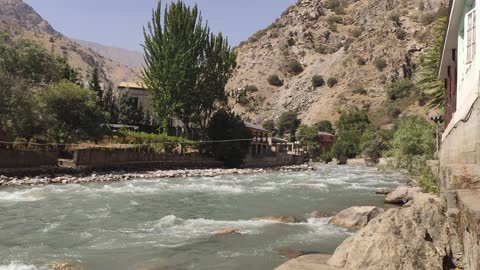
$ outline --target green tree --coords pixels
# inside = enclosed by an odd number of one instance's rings
[[[393,137],[392,144],[391,142],[392,148],[389,154],[394,158],[396,167],[405,169],[414,174],[419,174],[424,165],[426,160],[433,159],[436,147],[435,140],[435,129],[433,125],[422,118],[417,116],[404,116],[398,120],[397,129]]]
[[[92,71],[91,78],[89,82],[89,88],[96,93],[97,96],[99,101],[102,101],[103,99],[103,91],[100,82],[99,68],[95,65]]]
[[[296,136],[301,145],[307,152],[310,158],[315,158],[319,157],[321,153],[320,150],[319,137],[318,135],[319,131],[319,127],[316,125],[309,126],[307,125],[300,125],[297,131]]]
[[[271,136],[276,136],[277,134],[277,130],[275,126],[275,122],[272,120],[267,120],[263,122],[262,126],[269,132]]]
[[[238,140],[240,141],[218,142],[214,142],[210,144],[210,150],[215,157],[220,160],[225,162],[225,165],[229,167],[239,167],[242,163],[249,149],[250,143],[249,139],[252,139],[252,135],[249,129],[245,125],[240,117],[231,112],[228,112],[222,109],[214,114],[209,124],[208,133],[208,138],[213,141],[232,140]]]
[[[224,89],[227,82],[236,64],[236,55],[222,34],[216,35],[212,34],[207,24],[205,25],[196,4],[193,8],[187,7],[181,0],[166,6],[162,17],[161,1],[153,12],[152,19],[144,30],[145,43],[144,47],[146,64],[143,73],[145,85],[153,92],[153,104],[157,117],[166,131],[169,122],[172,117],[178,117],[185,125],[187,136],[192,137],[191,127],[199,127],[204,130],[213,113],[222,105],[226,104],[227,100]]]
[[[368,116],[366,112],[357,110],[354,110],[348,113],[344,112],[342,113],[337,123],[337,140],[332,149],[332,152],[337,159],[342,160],[348,158],[353,158],[357,156],[361,152],[360,145],[361,139],[363,134],[367,129],[369,127],[370,123]]]
[[[294,112],[290,111],[281,114],[278,120],[277,125],[278,129],[278,133],[281,137],[288,133],[293,137],[290,139],[295,139],[293,138],[301,122],[298,118],[298,114]]]
[[[332,133],[330,134],[334,134],[334,131],[333,126],[331,122],[327,120],[323,120],[321,121],[320,121],[315,124],[313,124],[317,127],[318,131]]]
[[[58,83],[52,84],[45,89],[36,93],[36,97],[40,106],[40,116],[46,128],[48,135],[52,137],[58,142],[63,142],[68,143],[97,138],[101,131],[100,125],[104,120],[104,116],[98,104],[95,94],[91,90],[84,89],[77,85],[65,80]]]
[[[386,130],[375,128],[370,128],[362,135],[360,148],[364,156],[371,159],[376,163],[390,147],[390,141],[393,136],[393,132],[390,130]]]
[[[441,16],[436,19],[433,31],[434,39],[433,47],[427,50],[420,57],[420,67],[421,67],[419,75],[420,78],[417,85],[425,94],[432,95],[432,99],[429,104],[430,107],[443,109],[445,105],[445,87],[443,82],[438,79],[438,67],[442,52],[444,36],[448,25],[448,16]]]
[[[102,102],[103,107],[103,111],[107,114],[107,119],[109,123],[117,123],[118,121],[118,107],[116,103],[116,101],[113,94],[113,84],[109,83]]]
[[[132,97],[128,91],[121,95],[118,106],[118,120],[117,118],[119,124],[139,126],[145,124],[145,116],[142,107],[138,104],[138,100]]]

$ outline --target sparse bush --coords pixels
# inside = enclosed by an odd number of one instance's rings
[[[304,69],[301,63],[297,60],[290,60],[287,66],[287,71],[292,74],[297,75],[303,72],[304,70]]]
[[[249,102],[249,100],[247,96],[245,95],[240,95],[237,99],[237,103],[243,106],[246,106]]]
[[[278,75],[274,74],[268,77],[268,81],[270,85],[274,86],[278,86],[279,87],[283,85],[283,82]]]
[[[407,33],[402,29],[400,30],[396,33],[396,37],[400,40],[405,40],[405,39],[407,35]]]
[[[329,16],[327,19],[327,23],[329,24],[342,23],[343,19],[341,17],[337,16]]]
[[[338,31],[337,26],[336,24],[332,23],[328,25],[328,29],[332,32],[336,32]]]
[[[366,65],[366,60],[363,58],[359,57],[357,60],[357,65],[361,66],[362,65]]]
[[[350,33],[352,37],[353,37],[357,38],[361,36],[362,32],[363,32],[362,29],[358,28],[354,28],[356,29],[352,29]]]
[[[296,42],[295,41],[293,38],[289,38],[287,41],[288,46],[290,46],[290,47],[295,45]]]
[[[245,91],[249,93],[251,93],[258,92],[258,88],[254,85],[248,85],[245,87]]]
[[[378,71],[385,71],[383,70],[387,67],[387,63],[385,59],[381,58],[377,58],[374,60],[374,64]]]
[[[352,92],[355,94],[365,95],[367,94],[367,90],[362,86],[356,86],[353,90]]]
[[[337,15],[344,15],[346,14],[345,10],[343,6],[338,6],[332,9],[332,11]]]
[[[340,6],[341,4],[342,3],[338,0],[326,0],[324,4],[327,9],[333,9]]]
[[[315,51],[318,53],[323,54],[327,54],[328,52],[328,47],[326,45],[322,44],[320,45],[317,47],[316,47]]]
[[[413,83],[411,81],[407,80],[403,80],[401,81],[395,82],[388,86],[387,91],[388,97],[389,95],[390,100],[395,100],[401,98],[403,98],[409,96],[411,91],[413,87]]]
[[[314,75],[312,78],[312,83],[313,87],[322,87],[325,83],[324,78],[320,75]]]
[[[332,77],[327,80],[327,85],[331,88],[337,85],[338,81],[336,78]]]
[[[421,23],[425,26],[427,26],[431,24],[435,21],[436,17],[436,13],[434,12],[427,12],[426,14],[425,12],[421,18]]]
[[[418,99],[418,106],[421,106],[422,107],[426,105],[429,100],[429,97],[425,95],[422,94]]]
[[[395,107],[391,107],[390,109],[389,107],[388,113],[389,117],[393,120],[397,119],[400,115],[402,112],[399,108]]]
[[[399,14],[393,13],[389,15],[388,19],[395,23],[399,24],[400,22],[400,18]]]

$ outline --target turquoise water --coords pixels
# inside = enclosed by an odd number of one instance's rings
[[[278,254],[278,250],[287,248],[325,253],[332,253],[345,238],[351,235],[353,231],[327,224],[328,218],[319,219],[307,218],[306,214],[316,210],[326,213],[338,212],[351,206],[368,205],[383,206],[383,197],[375,195],[375,189],[395,187],[403,178],[401,174],[380,172],[376,168],[321,166],[314,171],[302,172],[280,172],[251,175],[145,180],[136,180],[127,182],[61,185],[29,188],[0,189],[0,270],[27,270],[48,269],[48,265],[57,262],[77,262],[91,270],[116,269],[120,270],[161,269],[244,269],[255,270],[272,269],[287,260]],[[285,224],[263,221],[252,221],[256,216],[279,215],[294,216],[305,220],[298,224]],[[239,229],[243,235],[216,235],[225,228]]]

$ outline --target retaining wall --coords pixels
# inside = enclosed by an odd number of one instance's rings
[[[280,153],[276,153],[275,155],[269,156],[265,155],[261,156],[254,156],[248,155],[244,160],[242,167],[247,168],[258,168],[275,167],[295,165],[299,165],[304,163],[304,156],[289,155]]]
[[[456,123],[454,127],[448,127],[447,131],[444,135],[439,153],[439,163],[431,162],[429,164],[434,174],[439,176],[440,181],[439,185],[441,197],[446,201],[451,224],[459,238],[460,249],[462,254],[457,255],[462,261],[461,269],[472,270],[480,269],[480,172],[480,102],[476,102],[471,109],[469,114],[464,116],[464,120]]]
[[[78,167],[102,168],[125,167],[150,168],[163,169],[186,168],[213,168],[222,167],[223,163],[212,158],[205,157],[198,155],[183,155],[163,153],[139,151],[135,149],[79,149],[74,152],[73,164]]]
[[[59,154],[57,151],[30,150],[20,150],[0,149],[0,168],[4,169],[15,168],[29,168],[36,167],[53,166],[57,166]]]

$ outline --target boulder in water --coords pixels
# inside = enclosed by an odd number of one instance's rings
[[[393,191],[386,196],[385,201],[387,203],[396,204],[400,204],[402,205],[413,199],[415,195],[419,192],[421,192],[421,188],[417,187],[411,187],[406,185],[402,185],[398,187]]]
[[[236,235],[243,234],[239,231],[241,230],[229,228],[227,229],[225,229],[216,233],[216,235]]]
[[[86,270],[88,269],[84,266],[78,263],[57,263],[50,265],[50,267],[53,270]]]
[[[253,220],[262,221],[268,221],[284,223],[300,223],[301,221],[294,217],[288,216],[265,216],[261,217],[258,217]]]
[[[445,258],[450,258],[451,254],[456,254],[455,250],[450,249],[455,241],[452,237],[453,230],[449,226],[445,213],[445,207],[439,198],[428,194],[417,194],[410,207],[390,209],[377,217],[353,236],[343,242],[328,261],[328,265],[344,269],[369,270],[374,269],[391,270],[400,269],[407,270],[430,269],[455,269],[453,268],[444,268],[442,264]]]
[[[361,228],[365,226],[374,218],[380,214],[384,212],[384,209],[372,206],[364,206],[360,207],[352,207],[342,211],[330,219],[329,223],[339,226],[351,228]]]

